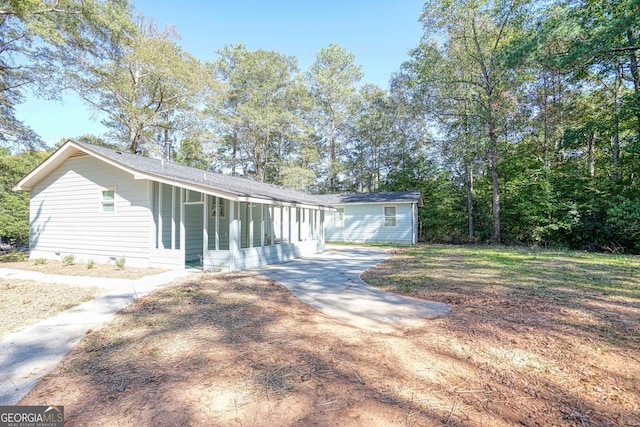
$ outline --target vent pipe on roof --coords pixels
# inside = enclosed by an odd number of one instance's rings
[[[167,138],[165,141],[164,147],[163,160],[170,161],[171,159],[171,141]]]

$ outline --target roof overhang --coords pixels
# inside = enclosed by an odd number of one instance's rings
[[[68,140],[37,167],[24,177],[13,187],[13,191],[32,191],[37,184],[60,166],[67,160],[82,154],[91,156],[131,175],[135,180],[149,180],[190,190],[238,202],[238,201],[306,208],[332,209],[331,205],[306,203],[258,197],[254,195],[240,194],[216,188],[205,187],[164,176],[152,174],[129,167],[72,140]],[[203,174],[208,173],[203,170]]]
[[[14,191],[31,191],[35,186],[38,183],[56,169],[68,159],[76,155],[80,152],[84,153],[87,152],[83,148],[69,140],[55,151],[37,167],[19,181],[12,189]]]

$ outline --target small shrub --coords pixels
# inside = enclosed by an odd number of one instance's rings
[[[122,257],[115,260],[115,263],[118,269],[123,270],[125,267],[126,259],[123,257]]]
[[[75,262],[75,255],[71,254],[64,256],[62,260],[63,265],[70,266],[74,264]]]
[[[89,259],[87,262],[87,269],[92,269],[94,267],[95,263],[96,262],[92,259]]]
[[[34,265],[42,265],[46,263],[47,259],[45,258],[38,258],[34,260]]]

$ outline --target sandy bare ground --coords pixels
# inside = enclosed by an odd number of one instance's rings
[[[100,295],[105,290],[92,286],[78,286],[63,284],[44,283],[35,281],[0,278],[0,336],[19,329],[73,307]],[[85,263],[75,263],[67,266],[60,261],[47,261],[41,264],[36,264],[33,260],[15,261],[8,254],[0,258],[0,268],[33,271],[49,274],[109,278],[130,279],[134,280],[149,275],[161,273],[166,270],[156,269],[125,268],[119,268],[112,264],[95,264],[89,268]]]
[[[515,293],[478,275],[476,284],[488,280],[482,287],[462,281],[463,271],[459,277],[441,278],[449,284],[436,286],[422,296],[451,304],[454,310],[444,318],[424,322],[422,327],[385,334],[362,331],[333,320],[302,304],[283,287],[267,279],[243,273],[210,274],[142,298],[121,313],[108,326],[88,334],[78,347],[19,404],[64,404],[67,426],[221,425],[412,426],[458,425],[463,426],[561,425],[572,426],[640,426],[640,304],[633,297],[597,295],[597,290],[583,298],[571,299],[572,288],[552,293]],[[384,263],[366,275],[380,279],[397,270],[392,262]],[[467,280],[476,274],[467,271]]]
[[[0,268],[5,268],[40,272],[48,274],[54,274],[76,276],[99,277],[129,279],[135,280],[148,275],[157,274],[167,270],[151,268],[136,268],[128,267],[125,262],[124,268],[119,268],[113,264],[99,264],[97,263],[90,265],[86,263],[78,262],[68,265],[64,264],[62,261],[48,260],[40,264],[32,260],[14,261],[11,256],[5,255],[0,261]]]
[[[104,290],[94,287],[84,287],[56,284],[42,283],[24,280],[10,280],[0,279],[0,338],[4,335],[68,309],[98,296]]]

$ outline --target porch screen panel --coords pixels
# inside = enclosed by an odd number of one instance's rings
[[[278,244],[282,243],[282,207],[276,206],[273,208],[274,216],[274,244]]]
[[[312,210],[312,227],[311,231],[312,239],[318,239],[318,230],[319,214],[319,210]]]
[[[207,204],[206,209],[209,214],[208,225],[208,250],[216,250],[216,237],[217,233],[216,222],[216,207],[217,198],[212,196],[207,196]]]
[[[272,214],[273,210],[273,206],[267,205],[263,205],[263,211],[264,231],[265,237],[264,246],[268,246],[273,244],[273,216]]]
[[[162,247],[166,249],[171,249],[172,222],[173,190],[173,186],[160,184],[162,190],[161,201],[162,228],[161,238],[162,236]]]
[[[219,207],[220,211],[218,220],[219,224],[218,232],[219,238],[219,250],[229,250],[229,208],[230,210],[229,200],[220,198],[218,199]]]
[[[240,249],[249,248],[249,236],[251,211],[250,208],[250,203],[246,202],[240,202]]]
[[[152,182],[152,207],[154,226],[154,247],[157,248],[159,247],[158,231],[159,223],[159,182]]]
[[[289,243],[290,241],[291,218],[290,211],[290,207],[282,207],[282,225],[283,223],[282,232],[282,239],[283,243]]]
[[[262,218],[263,204],[253,203],[252,206],[253,235],[253,247],[260,247],[262,244]]]
[[[178,187],[173,187],[174,214],[175,232],[175,249],[180,249],[181,231],[181,189]]]
[[[302,208],[301,210],[300,233],[300,241],[304,241],[308,240],[309,236],[309,219],[310,210],[307,208]]]

